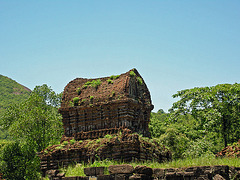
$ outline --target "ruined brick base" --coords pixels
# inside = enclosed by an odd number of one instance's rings
[[[123,165],[112,165],[108,167],[109,175],[105,175],[104,172],[105,167],[92,167],[84,169],[85,177],[65,177],[64,174],[60,173],[56,170],[50,171],[47,172],[50,179],[55,180],[91,180],[89,179],[96,180],[231,180],[239,180],[240,176],[240,168],[235,167],[223,166],[225,165],[219,166],[201,166],[197,167],[179,168],[180,169],[174,168],[170,168],[166,169],[156,168],[153,169],[145,166],[136,166],[134,169],[132,165],[125,164]]]
[[[121,134],[104,136],[106,137],[92,140],[75,141],[75,140],[64,141],[59,145],[54,145],[47,148],[39,153],[39,156],[41,160],[41,169],[44,175],[47,170],[55,170],[61,167],[67,167],[69,164],[86,162],[84,163],[91,163],[97,160],[111,159],[112,160],[128,162],[131,161],[141,161],[154,160],[160,162],[171,160],[171,152],[162,145],[156,142],[146,138],[139,137],[139,134],[133,134],[123,133]]]

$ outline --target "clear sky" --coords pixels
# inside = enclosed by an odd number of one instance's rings
[[[211,86],[223,83],[239,83],[240,71],[240,0],[200,0],[196,1],[190,0],[95,0],[88,1],[84,0],[43,0],[39,1],[19,0],[0,0],[0,74],[7,76],[32,89],[37,85],[41,85],[45,83],[58,93],[62,91],[68,82],[78,77],[90,78],[103,77],[126,72],[135,67],[141,74],[150,90],[155,112],[160,109],[167,111],[175,100],[171,96],[180,90],[196,87]]]

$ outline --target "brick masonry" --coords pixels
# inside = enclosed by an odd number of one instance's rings
[[[240,180],[240,167],[230,167],[225,165],[213,166],[199,166],[183,168],[169,168],[165,169],[159,168],[154,168],[154,169],[144,166],[138,166],[134,167],[128,164],[122,165],[112,165],[108,167],[108,175],[103,174],[106,167],[95,167],[85,168],[84,171],[86,175],[85,177],[75,176],[77,177],[66,177],[57,170],[47,172],[50,179],[55,180],[62,180],[60,179],[67,180],[231,180]]]

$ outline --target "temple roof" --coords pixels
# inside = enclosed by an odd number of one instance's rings
[[[109,103],[116,103],[122,101],[133,101],[140,104],[147,106],[152,109],[153,105],[152,105],[149,91],[143,79],[135,68],[121,75],[114,75],[107,77],[92,79],[81,78],[77,78],[72,81],[68,83],[64,90],[63,95],[62,101],[61,108],[67,108],[75,106],[81,107],[88,106],[92,106],[104,104]]]

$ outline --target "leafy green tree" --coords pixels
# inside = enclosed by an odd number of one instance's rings
[[[240,84],[234,83],[236,84],[220,84],[215,86],[209,87],[196,88],[183,90],[172,96],[175,98],[177,97],[181,99],[174,103],[171,109],[171,119],[175,120],[181,115],[186,114],[190,114],[196,119],[200,122],[200,126],[206,131],[216,132],[222,136],[224,142],[225,148],[229,142],[230,144],[240,138],[239,130],[240,128],[240,122],[239,118],[240,108]]]
[[[36,154],[36,152],[40,151],[49,145],[57,143],[60,139],[63,132],[61,116],[58,112],[58,107],[60,106],[61,98],[61,94],[56,94],[51,88],[46,85],[36,86],[27,100],[18,104],[14,104],[7,109],[1,121],[1,126],[8,131],[9,134],[16,142],[5,145],[2,148],[4,149],[1,154],[1,167],[2,171],[7,179],[39,179],[39,170],[40,164],[39,158]]]
[[[29,148],[29,145],[25,145],[21,146],[18,141],[14,141],[16,142],[10,142],[5,145],[2,149],[0,159],[1,160],[0,167],[1,171],[6,179],[16,180],[20,180],[29,179],[29,180],[36,179],[40,179],[40,173],[38,172],[39,168],[39,159],[36,155],[36,153],[32,150],[34,149]]]
[[[174,159],[183,158],[184,152],[187,149],[189,140],[186,136],[187,135],[183,134],[176,129],[174,128],[168,128],[164,134],[160,136],[159,140],[165,145],[169,148],[173,155],[173,157]]]
[[[33,148],[37,151],[40,151],[49,145],[57,142],[60,138],[62,134],[63,130],[62,125],[61,116],[58,112],[57,108],[60,104],[61,95],[54,93],[51,88],[46,85],[41,86],[37,86],[33,91],[30,96],[26,101],[19,104],[15,104],[8,109],[4,115],[2,121],[2,126],[7,129],[10,135],[14,139],[24,143],[27,142],[27,144],[34,144]]]

